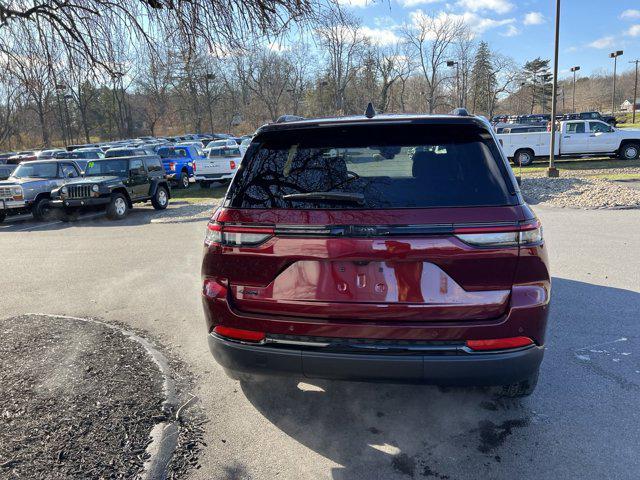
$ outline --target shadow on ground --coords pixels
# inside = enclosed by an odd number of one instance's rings
[[[592,395],[600,389],[622,388],[633,394],[640,393],[640,374],[638,335],[640,329],[635,322],[640,306],[640,293],[556,278],[553,285],[553,302],[546,356],[538,388],[531,397],[520,400],[496,399],[488,391],[479,389],[440,389],[436,387],[308,380],[301,384],[287,379],[242,382],[241,387],[247,398],[263,416],[289,436],[310,449],[340,465],[331,471],[333,479],[414,478],[453,479],[472,478],[504,478],[505,470],[519,478],[530,478],[536,469],[545,468],[566,457],[565,465],[576,462],[576,478],[585,478],[595,471],[588,466],[596,452],[590,452],[589,438],[574,439],[571,431],[557,432],[556,423],[565,422],[565,428],[590,431],[592,419],[581,409],[581,395]],[[600,328],[595,336],[575,332],[589,329],[611,319],[613,314],[617,320],[610,333]],[[624,443],[624,436],[615,425],[607,424],[612,432],[598,432],[614,442]],[[549,447],[549,464],[541,463],[540,459]],[[560,398],[561,408],[549,407]]]

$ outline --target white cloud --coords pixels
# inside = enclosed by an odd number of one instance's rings
[[[628,9],[623,12],[620,16],[621,19],[640,19],[640,10],[632,9]]]
[[[442,0],[398,0],[398,3],[405,8],[409,8],[414,7],[419,5],[423,5],[437,3],[444,1]]]
[[[516,36],[520,34],[520,30],[515,26],[513,25],[509,25],[506,31],[504,33],[500,34],[505,37],[512,37]]]
[[[370,0],[337,0],[339,4],[346,7],[359,8],[364,8],[368,6],[372,3]]]
[[[636,25],[634,25],[629,28],[628,33],[630,36],[634,36],[635,37],[640,36],[640,24]]]
[[[515,18],[510,18],[498,20],[486,17],[483,17],[472,12],[465,12],[461,14],[448,14],[445,12],[440,12],[437,17],[437,21],[445,21],[445,19],[449,19],[453,21],[462,21],[469,27],[474,34],[481,34],[490,29],[512,24],[515,23]],[[420,22],[421,18],[427,15],[421,10],[417,10],[410,13],[411,21],[415,25]]]
[[[373,28],[365,26],[360,28],[360,33],[366,37],[368,37],[372,43],[378,45],[383,46],[392,44],[396,43],[400,41],[400,39],[393,30],[386,28]]]
[[[507,13],[513,9],[514,5],[508,0],[459,0],[456,4],[470,11],[475,12],[483,10],[489,10],[501,14]]]
[[[539,12],[530,12],[525,15],[524,20],[524,22],[523,20],[524,25],[537,25],[541,24],[545,22],[545,19],[543,15]]]
[[[614,37],[612,36],[606,36],[595,40],[587,45],[589,47],[598,49],[602,49],[606,48],[611,47],[614,45]]]

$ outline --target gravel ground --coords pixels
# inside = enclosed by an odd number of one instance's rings
[[[178,200],[172,201],[170,205],[167,209],[160,212],[154,212],[155,214],[150,223],[180,223],[192,221],[197,221],[210,218],[215,207],[219,202],[220,199],[212,199],[196,203],[189,203],[185,201]]]
[[[167,478],[181,478],[194,468],[199,468],[198,457],[203,444],[202,438],[205,419],[195,397],[184,395],[192,381],[189,373],[173,359],[170,370],[178,378],[173,381],[182,393],[178,392],[179,404],[164,409],[163,377],[158,367],[144,348],[119,331],[97,323],[90,323],[71,319],[29,315],[0,320],[0,356],[3,360],[0,376],[0,415],[3,426],[0,430],[0,478],[35,479],[139,478],[149,455],[146,451],[151,440],[149,435],[156,423],[172,424],[177,435],[176,449],[167,468]]]
[[[594,171],[561,171],[561,178],[546,178],[542,172],[523,176],[521,188],[523,195],[529,204],[546,204],[559,207],[586,209],[629,208],[640,208],[640,191],[628,187],[622,183],[598,178],[590,178],[588,172],[592,175]],[[640,173],[640,169],[632,168],[628,169],[613,169],[597,170],[598,174]]]
[[[4,478],[132,478],[141,471],[151,430],[155,423],[154,416],[162,414],[161,406],[163,401],[162,377],[157,367],[142,347],[118,332],[99,325],[61,319],[51,319],[34,316],[25,316],[1,320],[0,355],[3,365],[0,375],[0,409],[3,425],[0,431],[0,475]]]

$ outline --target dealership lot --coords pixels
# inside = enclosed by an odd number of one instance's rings
[[[544,225],[551,258],[554,287],[546,356],[538,389],[530,398],[520,401],[496,401],[482,391],[410,386],[312,381],[297,385],[286,380],[244,385],[227,378],[208,353],[199,292],[204,219],[177,215],[165,223],[155,222],[152,209],[136,208],[124,222],[110,222],[102,216],[89,216],[71,224],[37,224],[29,219],[10,222],[0,228],[0,240],[4,277],[0,317],[6,318],[28,313],[63,314],[125,323],[148,332],[150,337],[170,346],[197,377],[196,395],[209,418],[200,469],[192,471],[191,478],[365,478],[637,478],[640,415],[637,409],[640,386],[640,326],[637,321],[640,308],[640,210],[604,211],[535,208]],[[173,208],[192,208],[178,202]]]

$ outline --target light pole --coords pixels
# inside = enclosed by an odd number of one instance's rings
[[[459,107],[464,107],[460,99],[461,95],[460,94],[459,73],[459,62],[451,60],[448,60],[446,63],[447,67],[451,67],[455,66],[456,68],[456,103],[460,103]]]
[[[638,86],[638,65],[640,62],[640,60],[635,60],[628,63],[635,63],[635,74],[634,93],[632,101],[632,123],[635,123],[636,115],[637,90]]]
[[[616,80],[617,58],[617,57],[623,55],[623,52],[624,51],[620,50],[615,52],[610,53],[609,57],[614,59],[613,81],[612,100],[612,115],[615,115],[615,102]]]
[[[573,74],[573,83],[572,104],[572,109],[573,113],[576,113],[575,105],[575,101],[576,81],[576,72],[580,70],[581,66],[574,66],[573,68],[572,66],[570,70]]]
[[[556,0],[555,36],[554,47],[554,62],[552,84],[551,126],[551,136],[550,149],[549,166],[547,172],[547,177],[559,177],[559,172],[555,166],[555,150],[556,130],[555,125],[556,107],[557,85],[558,62],[559,42],[560,12],[560,0]]]

